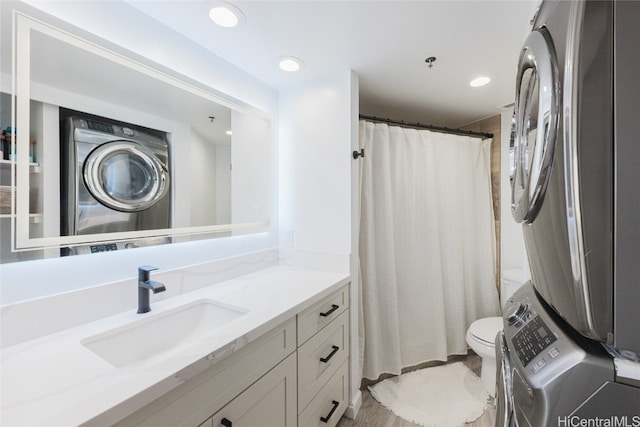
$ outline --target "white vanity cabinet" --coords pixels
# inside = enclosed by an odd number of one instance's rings
[[[212,354],[211,359],[221,358],[210,367],[121,421],[117,426],[277,427],[335,426],[345,410],[348,400],[349,316],[348,285],[327,296],[292,318],[236,351],[224,349]]]

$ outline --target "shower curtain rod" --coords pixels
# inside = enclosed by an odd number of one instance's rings
[[[493,138],[493,133],[489,133],[479,132],[457,128],[451,128],[438,126],[427,124],[422,124],[418,122],[408,122],[400,120],[396,120],[387,118],[379,118],[375,116],[370,116],[359,114],[360,119],[381,122],[389,124],[394,124],[398,125],[431,130],[438,132],[469,136],[485,138]]]

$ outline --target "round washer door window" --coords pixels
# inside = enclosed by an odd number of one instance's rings
[[[104,205],[112,209],[123,212],[136,212],[150,208],[162,198],[167,193],[169,186],[169,175],[166,167],[155,155],[151,150],[144,146],[130,141],[115,141],[100,145],[90,152],[84,164],[84,178],[85,184],[94,198]]]
[[[516,94],[514,130],[514,162],[511,179],[512,194],[511,207],[514,218],[519,222],[531,223],[539,212],[548,185],[558,129],[559,103],[560,99],[559,94],[560,87],[556,55],[549,35],[544,27],[530,33],[520,54],[516,83]]]

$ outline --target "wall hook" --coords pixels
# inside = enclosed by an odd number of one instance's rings
[[[353,151],[352,155],[354,159],[358,159],[360,157],[364,157],[364,150],[363,148],[359,150],[361,151]]]
[[[433,63],[435,62],[437,58],[432,56],[433,57],[428,57],[425,61],[428,65],[429,68],[431,68],[433,67]]]

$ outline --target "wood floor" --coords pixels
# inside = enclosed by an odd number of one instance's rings
[[[401,418],[379,404],[371,395],[366,387],[362,388],[363,402],[355,421],[344,417],[338,422],[337,427],[419,427],[419,425]],[[464,427],[492,427],[495,416],[495,408],[491,406],[484,412],[482,416],[473,422],[464,425]],[[480,373],[480,358],[473,353],[461,359],[477,375]],[[461,360],[458,358],[450,361],[451,362]]]

